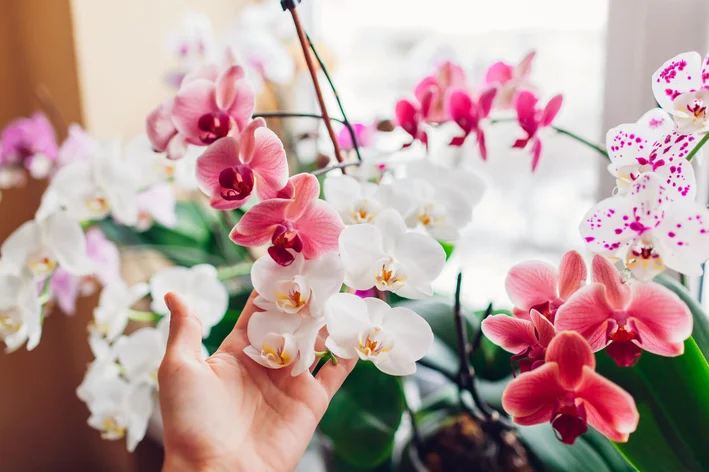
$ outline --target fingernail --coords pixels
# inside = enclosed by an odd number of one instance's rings
[[[169,311],[172,312],[173,307],[172,306],[172,302],[173,296],[172,292],[168,292],[164,297],[164,300]]]

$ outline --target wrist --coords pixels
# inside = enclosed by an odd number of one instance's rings
[[[162,469],[162,472],[225,472],[238,470],[238,464],[227,464],[208,461],[197,461],[178,454],[171,454],[166,452]]]

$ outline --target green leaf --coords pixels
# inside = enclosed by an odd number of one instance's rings
[[[519,438],[542,465],[544,471],[553,472],[630,472],[634,469],[615,451],[613,451],[613,447],[605,438],[595,431],[591,430],[576,440],[575,444],[570,446],[562,443],[556,438],[550,424],[519,427]]]
[[[375,467],[390,458],[393,449],[395,433],[399,426],[405,407],[403,388],[399,379],[382,373],[370,362],[359,362],[333,399],[319,426],[320,431],[332,441],[336,453],[354,467],[365,468]]]
[[[633,395],[641,415],[637,431],[631,435],[628,442],[616,446],[639,470],[663,472],[669,470],[709,470],[709,451],[706,440],[706,428],[709,423],[709,366],[694,340],[690,337],[685,343],[685,353],[681,356],[672,358],[662,357],[644,352],[636,365],[630,368],[620,368],[606,355],[601,353],[596,356],[598,372],[621,386]]]
[[[709,358],[709,318],[704,310],[701,306],[694,298],[690,292],[678,281],[666,275],[659,275],[654,280],[676,293],[687,305],[692,313],[694,320],[694,324],[692,336],[705,358]]]
[[[455,248],[455,244],[453,243],[448,242],[438,241],[441,246],[444,250],[446,255],[446,261],[450,258]]]

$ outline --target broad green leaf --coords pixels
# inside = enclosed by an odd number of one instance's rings
[[[644,351],[637,365],[630,368],[620,368],[604,353],[596,354],[598,372],[621,386],[633,395],[641,415],[637,431],[631,435],[629,442],[616,445],[626,458],[639,470],[651,472],[663,472],[669,470],[709,470],[709,448],[706,441],[706,428],[709,423],[709,366],[694,340],[690,338],[685,343],[685,353],[681,356],[672,358],[660,357]]]
[[[353,466],[361,468],[372,468],[386,461],[391,455],[394,443],[394,436],[399,426],[405,407],[403,388],[399,379],[382,373],[370,362],[358,362],[356,367],[333,398],[327,411],[320,423],[319,430],[333,442],[335,452]]]
[[[444,251],[446,255],[446,260],[448,260],[451,256],[455,248],[455,244],[447,242],[439,241],[439,243],[444,250]]]
[[[709,318],[704,310],[701,306],[694,298],[690,292],[680,283],[676,280],[666,275],[661,275],[655,278],[655,281],[670,289],[680,297],[687,305],[692,313],[694,320],[694,324],[692,336],[703,354],[705,358],[709,358]]]

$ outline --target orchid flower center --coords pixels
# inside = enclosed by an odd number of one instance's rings
[[[21,313],[18,307],[14,306],[0,311],[0,335],[5,336],[16,333],[20,330],[23,324],[22,321]]]
[[[300,237],[290,224],[288,226],[281,224],[276,226],[272,238],[272,242],[273,246],[267,249],[274,261],[283,266],[288,266],[294,261],[295,257],[289,250],[299,253],[303,250],[303,243]]]
[[[418,220],[424,227],[429,228],[434,227],[440,224],[445,220],[447,213],[446,208],[442,205],[433,202],[424,205],[419,209]]]
[[[294,360],[297,349],[295,338],[290,334],[284,334],[268,333],[263,339],[261,349],[261,357],[272,367],[283,367],[288,365]]]
[[[651,242],[639,241],[628,253],[626,257],[625,266],[635,274],[645,274],[646,278],[651,278],[665,270],[665,264]]]
[[[687,105],[687,109],[690,114],[694,116],[694,120],[702,120],[706,119],[706,107],[703,103],[701,104],[695,103],[693,107],[690,107],[690,105]]]
[[[388,352],[394,347],[394,340],[387,333],[383,331],[381,327],[374,327],[358,334],[358,344],[355,348],[359,356],[363,360],[383,360]]]
[[[205,113],[199,118],[197,123],[199,130],[205,134],[199,138],[205,144],[210,144],[221,138],[226,137],[231,129],[232,123],[231,117],[227,114],[221,111]]]
[[[606,353],[615,361],[618,366],[625,367],[630,367],[637,363],[642,352],[641,348],[633,342],[637,337],[634,332],[626,329],[625,326],[619,326],[614,332],[609,335],[611,342],[606,349]]]
[[[378,214],[382,207],[377,202],[366,199],[361,199],[350,209],[350,219],[353,224],[369,223]]]
[[[379,260],[374,269],[375,274],[375,286],[380,290],[384,290],[395,291],[401,288],[405,285],[407,278],[402,272],[403,267],[398,263],[394,261],[391,257],[386,257]]]
[[[303,277],[297,276],[291,280],[277,282],[275,293],[277,307],[283,311],[290,314],[298,313],[309,301],[311,294],[311,290]]]
[[[254,175],[252,170],[248,167],[244,165],[238,165],[236,166],[223,169],[219,175],[219,185],[225,190],[220,193],[221,197],[228,201],[238,200],[242,200],[248,197],[252,192],[254,185]]]
[[[27,265],[34,275],[41,276],[51,274],[57,266],[57,261],[43,249],[30,255],[27,260]]]
[[[557,439],[566,444],[572,445],[578,437],[587,432],[588,428],[586,418],[586,411],[583,404],[577,406],[574,402],[561,406],[552,417],[551,424]]]
[[[104,193],[100,191],[96,191],[95,193],[89,196],[85,200],[85,204],[87,208],[91,211],[95,213],[107,213],[110,209],[110,205]]]
[[[120,418],[114,416],[110,416],[104,418],[101,423],[101,435],[102,439],[114,440],[119,439],[124,437],[126,432],[126,426],[125,422]]]

